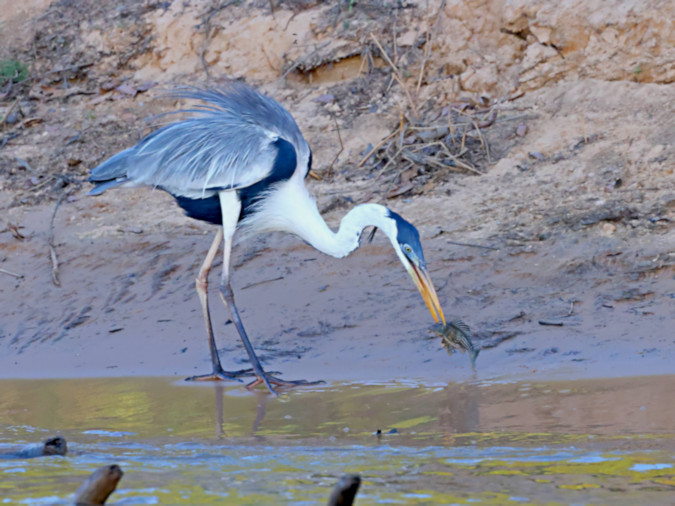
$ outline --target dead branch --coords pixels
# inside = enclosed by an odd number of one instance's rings
[[[200,51],[200,60],[208,80],[210,80],[211,76],[205,59],[206,47],[212,37],[213,27],[211,24],[211,20],[214,15],[236,2],[236,0],[227,0],[219,5],[211,8],[205,16],[203,16],[201,26],[204,27],[204,34]]]
[[[412,97],[409,91],[402,80],[399,75],[399,70],[391,60],[386,52],[383,48],[378,40],[375,35],[371,31],[370,35],[380,51],[383,57],[391,67],[393,71],[393,76],[402,88],[404,91],[413,111],[415,118],[419,118],[419,114],[415,102]]]
[[[77,505],[104,505],[108,498],[115,490],[124,473],[118,465],[108,465],[98,469],[91,474],[76,493],[74,503]]]
[[[342,476],[334,488],[328,500],[328,506],[352,506],[362,480],[358,474],[347,474]]]
[[[332,173],[332,170],[335,163],[340,155],[344,150],[344,147],[340,132],[339,126],[337,122],[336,118],[334,114],[331,114],[335,124],[340,145],[340,149],[336,155],[335,156],[328,169],[327,174],[329,177]]]
[[[294,70],[316,53],[331,43],[327,41],[315,47],[316,48],[299,59],[284,72],[277,82],[276,90],[278,90],[285,78]]]
[[[489,147],[483,135],[480,127],[475,120],[472,119],[472,122],[477,132],[482,145],[485,151],[488,162],[489,163],[491,163],[491,158],[490,154]],[[496,110],[495,112],[495,118],[496,116]]]
[[[91,62],[87,62],[79,64],[72,65],[67,67],[63,67],[57,68],[46,72],[42,75],[42,79],[48,75],[56,73],[70,71],[74,71],[93,66],[97,62]]]
[[[20,99],[21,98],[17,97],[7,110],[4,115],[2,121],[0,121],[0,125],[4,126],[5,125],[7,120],[15,107],[18,103]]]
[[[446,241],[449,243],[455,245],[483,249],[499,251],[499,248],[495,247],[480,245],[469,243],[460,242],[449,240]]]
[[[439,24],[440,24],[441,14],[446,4],[446,0],[442,0],[441,4],[436,15],[436,21],[431,31],[428,31],[427,34],[425,48],[425,55],[421,64],[420,71],[416,88],[416,94],[418,96],[421,85],[423,77],[425,66],[430,56],[433,44],[433,36],[435,33]]]
[[[492,125],[495,121],[497,117],[498,112],[496,108],[494,108],[489,117],[485,120],[481,122],[475,122],[475,125],[479,128],[486,128]]]
[[[378,150],[388,141],[393,137],[399,133],[399,127],[396,130],[386,137],[381,141],[366,154],[362,159],[357,166],[357,168],[362,167],[371,156]]]
[[[55,205],[51,218],[48,240],[48,244],[52,266],[52,281],[55,286],[60,286],[60,282],[58,276],[58,270],[59,266],[54,243],[54,220],[59,207],[64,198],[71,192],[65,190],[59,197]]]
[[[19,279],[21,279],[25,276],[21,274],[17,274],[7,270],[0,268],[0,272],[1,274],[5,274],[16,278]]]
[[[285,279],[284,278],[284,276],[280,276],[274,278],[260,281],[251,283],[244,286],[240,289],[243,290],[248,289],[257,286],[268,283],[277,281]]]

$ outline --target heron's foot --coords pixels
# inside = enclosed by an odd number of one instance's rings
[[[234,381],[243,382],[241,377],[248,377],[255,376],[255,373],[253,369],[243,369],[235,371],[226,371],[221,368],[215,368],[213,372],[209,374],[199,375],[186,378],[185,381]]]
[[[277,393],[273,386],[277,386],[283,388],[290,388],[300,386],[308,386],[322,384],[326,382],[321,380],[316,381],[298,380],[284,380],[276,377],[269,373],[263,373],[263,375],[257,375],[257,378],[246,386],[249,390],[264,383],[271,393],[276,394]]]

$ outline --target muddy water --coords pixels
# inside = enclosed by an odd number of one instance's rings
[[[236,386],[188,385],[175,379],[153,378],[0,381],[0,455],[58,433],[68,438],[70,455],[30,460],[0,458],[0,504],[63,504],[92,470],[107,463],[119,463],[126,473],[110,502],[119,504],[323,504],[335,479],[345,472],[360,472],[364,480],[357,504],[552,503],[672,504],[675,494],[675,407],[672,398],[675,376],[571,382],[425,385],[413,384],[336,384],[293,392],[277,400],[261,392],[253,395]]]

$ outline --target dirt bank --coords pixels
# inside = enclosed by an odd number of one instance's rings
[[[395,10],[378,2],[325,6],[312,2],[252,2],[239,6],[205,2],[119,3],[89,9],[83,1],[25,4],[30,13],[3,11],[0,26],[0,58],[27,63],[30,77],[5,86],[0,106],[0,262],[0,288],[0,375],[7,377],[191,374],[208,370],[207,346],[193,280],[214,230],[184,218],[165,193],[146,190],[109,192],[97,199],[87,197],[86,171],[109,155],[136,142],[154,121],[153,114],[177,107],[173,102],[154,99],[168,83],[219,83],[225,78],[245,78],[281,100],[297,119],[315,153],[318,180],[308,182],[331,226],[355,203],[374,200],[395,209],[420,228],[430,269],[446,314],[466,321],[486,348],[478,359],[478,377],[585,377],[673,373],[675,296],[674,73],[672,6],[669,2],[508,2],[410,2]],[[449,357],[426,329],[431,322],[419,296],[382,236],[344,261],[325,257],[290,236],[270,235],[240,245],[235,254],[234,285],[248,330],[266,365],[291,377],[368,380],[406,377],[448,382],[473,377],[466,354]],[[227,367],[240,367],[245,355],[214,291],[212,299],[218,337]],[[416,133],[433,128],[457,129],[460,138],[439,137],[457,160],[450,164]],[[54,286],[48,243],[52,213],[61,196],[53,228],[60,286]],[[406,160],[406,150],[427,156]],[[384,141],[369,159],[363,156]]]

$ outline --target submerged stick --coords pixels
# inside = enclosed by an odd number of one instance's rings
[[[354,500],[361,482],[361,477],[357,474],[347,474],[342,476],[334,488],[328,502],[328,506],[351,506]]]
[[[124,473],[118,465],[114,464],[99,468],[91,474],[76,493],[74,503],[77,506],[104,505],[109,496],[114,492],[118,484]]]
[[[67,452],[67,443],[64,437],[56,436],[44,440],[40,446],[34,445],[30,445],[17,451],[13,451],[8,453],[0,453],[0,459],[26,459],[47,456],[52,456],[57,455],[64,456]]]
[[[43,456],[58,455],[65,456],[67,452],[67,444],[66,439],[60,436],[57,436],[46,439],[43,443],[42,454]]]

